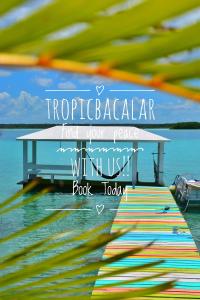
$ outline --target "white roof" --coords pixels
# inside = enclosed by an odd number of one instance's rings
[[[65,140],[74,141],[91,141],[89,140],[96,141],[142,141],[155,142],[159,141],[163,142],[168,141],[168,139],[145,130],[141,129],[131,126],[88,126],[90,125],[84,126],[74,126],[67,125],[63,126],[56,126],[29,134],[16,138],[19,140],[24,140],[47,141]]]

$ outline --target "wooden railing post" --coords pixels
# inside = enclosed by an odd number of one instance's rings
[[[27,140],[23,140],[23,181],[26,182],[28,181],[28,142]]]
[[[37,174],[34,174],[36,171],[37,154],[37,143],[36,141],[32,141],[32,162],[33,166],[32,171],[33,169],[33,174],[35,175]]]
[[[86,149],[85,151],[86,147],[86,141],[82,141],[82,146],[81,144],[82,148],[82,156],[81,154],[82,158],[82,180],[85,180],[85,176],[84,174],[85,172],[83,171],[86,171],[86,164],[87,166],[86,161],[84,161],[86,158]]]
[[[158,142],[158,184],[160,185],[164,185],[164,172],[163,174],[164,168],[164,142]]]
[[[138,174],[137,169],[138,153],[138,151],[135,151],[134,152],[132,160],[132,185],[134,188],[137,182],[137,176],[138,178],[137,172]],[[133,149],[137,150],[136,149],[138,148],[138,142],[134,141],[133,144]]]
[[[81,141],[77,141],[77,147],[76,145],[77,151],[77,158],[76,156],[77,164],[77,179],[79,183],[81,182],[82,178],[82,151],[80,151],[81,147],[82,147],[82,143]],[[78,168],[79,165],[79,170]]]

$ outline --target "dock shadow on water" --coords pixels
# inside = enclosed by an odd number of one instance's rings
[[[196,207],[194,207],[189,209],[187,212],[183,213],[182,213],[187,223],[192,235],[198,249],[198,250],[200,254],[200,235],[199,224],[200,206]]]

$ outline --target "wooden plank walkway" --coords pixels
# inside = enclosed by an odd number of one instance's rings
[[[127,197],[123,196],[120,203],[116,216],[111,229],[113,231],[133,225],[137,222],[137,228],[127,234],[123,237],[107,245],[104,255],[105,258],[140,245],[143,245],[152,240],[156,240],[152,246],[138,254],[109,265],[109,267],[103,267],[99,270],[99,274],[122,267],[138,265],[164,258],[165,262],[160,265],[144,270],[141,272],[128,273],[122,276],[96,280],[92,299],[98,299],[98,295],[102,294],[102,292],[107,294],[112,291],[119,292],[151,286],[161,282],[170,280],[177,279],[175,287],[164,292],[146,297],[139,297],[136,299],[163,299],[170,300],[174,299],[178,300],[183,299],[200,299],[200,257],[188,227],[173,198],[168,188],[164,187],[137,187],[134,189],[127,187]],[[166,272],[170,273],[160,278],[136,284],[120,285],[120,287],[107,288],[101,289],[101,286],[113,282],[146,276],[160,272]],[[161,213],[165,206],[171,207],[166,213]]]

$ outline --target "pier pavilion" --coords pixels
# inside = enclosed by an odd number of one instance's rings
[[[37,160],[37,147],[38,143],[42,141],[47,143],[50,141],[63,141],[76,142],[76,148],[81,150],[77,152],[77,159],[87,158],[85,148],[87,148],[87,144],[94,141],[102,143],[102,148],[104,142],[130,142],[133,149],[138,149],[140,142],[149,143],[157,143],[157,159],[154,163],[154,171],[155,185],[163,185],[164,165],[164,144],[169,140],[164,137],[155,134],[148,131],[131,126],[122,126],[98,125],[86,126],[62,125],[60,126],[55,126],[19,137],[17,139],[23,142],[23,179],[22,183],[25,184],[36,177],[49,177],[50,182],[54,184],[55,177],[66,176],[65,184],[70,183],[69,177],[72,176],[72,167],[69,165],[43,164],[39,164]],[[131,158],[132,170],[132,186],[138,185],[138,151],[133,153]],[[80,171],[77,179],[80,184],[85,180],[83,172],[83,167],[81,163],[80,167]],[[131,182],[123,182],[126,184]],[[31,153],[31,159],[29,160],[30,155]]]

